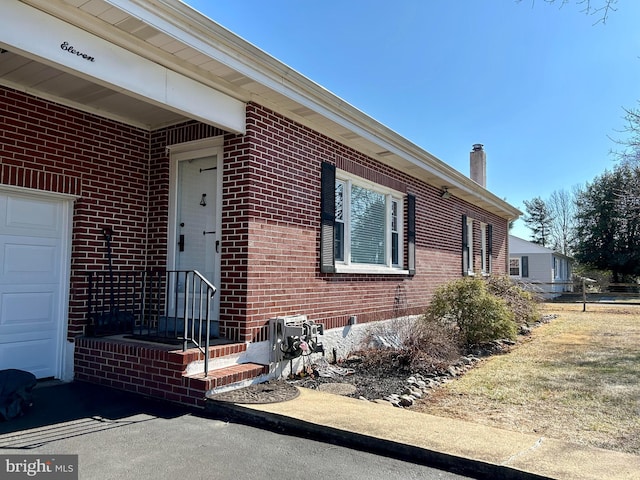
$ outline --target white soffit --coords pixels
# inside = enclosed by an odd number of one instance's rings
[[[0,41],[23,54],[111,88],[117,91],[125,92],[148,102],[236,133],[245,133],[245,107],[244,103],[194,80],[135,54],[36,9],[19,2],[11,2],[2,7],[3,26],[0,30]],[[37,28],[25,28],[26,25],[37,25]]]

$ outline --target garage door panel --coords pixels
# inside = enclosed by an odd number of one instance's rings
[[[42,237],[59,237],[61,232],[61,226],[59,202],[53,202],[44,199],[4,195],[0,197],[0,222],[2,233],[12,235],[24,235]]]
[[[21,328],[25,328],[29,327],[36,328],[53,323],[57,305],[55,296],[56,292],[50,289],[43,291],[30,291],[16,292],[15,290],[10,292],[4,292],[0,288],[0,328],[14,325]]]
[[[38,378],[43,378],[55,376],[57,369],[57,352],[49,339],[37,339],[36,340],[14,341],[10,343],[0,343],[0,366],[3,368],[15,368],[32,372]]]
[[[44,328],[28,331],[23,330],[17,333],[17,330],[14,326],[0,327],[0,338],[1,336],[0,345],[3,345],[15,343],[36,342],[36,341],[43,342],[50,342],[52,337],[56,334],[55,324],[47,324]],[[3,331],[14,332],[9,334],[5,335]]]
[[[0,244],[4,243],[0,259],[2,263],[2,269],[0,273],[0,283],[22,284],[27,283],[58,283],[60,278],[59,263],[59,243],[54,239],[37,239],[26,237],[5,237],[0,239]]]

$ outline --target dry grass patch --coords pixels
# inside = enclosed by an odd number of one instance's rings
[[[418,403],[415,410],[436,415],[459,418],[506,429],[571,441],[577,443],[640,455],[640,307],[628,306],[588,305],[587,312],[582,312],[582,306],[573,304],[544,304],[544,313],[556,313],[560,316],[550,323],[538,328],[510,353],[489,358],[462,377],[438,389],[431,395]]]

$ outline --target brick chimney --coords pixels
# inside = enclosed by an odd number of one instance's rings
[[[486,188],[486,153],[483,148],[483,144],[474,144],[470,156],[470,178],[482,187]]]

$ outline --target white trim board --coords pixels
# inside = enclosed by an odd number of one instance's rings
[[[235,133],[245,134],[245,103],[102,39],[86,31],[76,27],[20,2],[11,2],[2,8],[3,25],[0,31],[0,42],[28,57],[71,73],[121,92],[125,92],[150,103]],[[27,28],[28,25],[37,25],[37,28]]]

